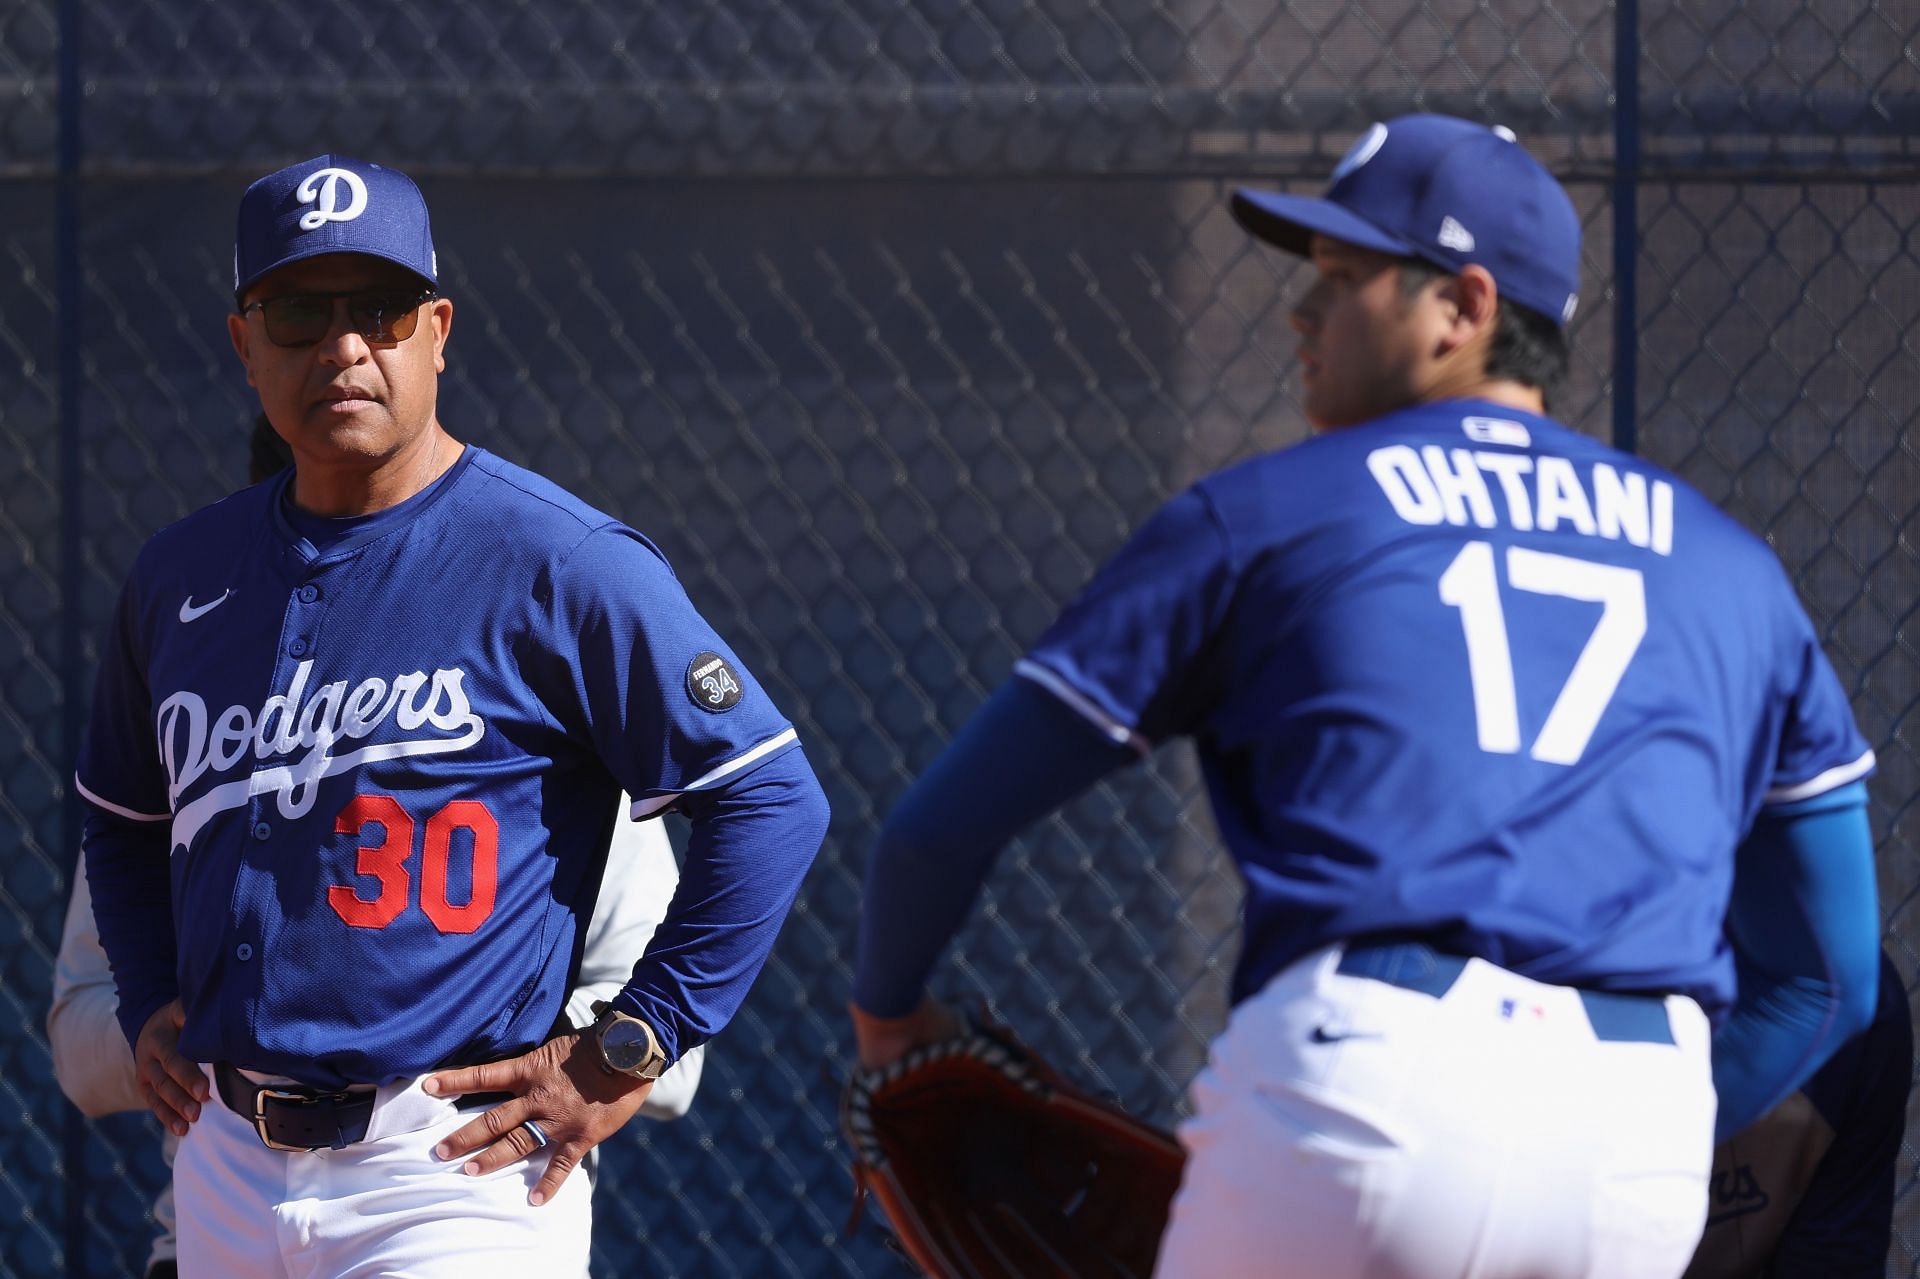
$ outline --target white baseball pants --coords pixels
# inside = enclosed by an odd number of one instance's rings
[[[461,1161],[442,1162],[431,1153],[437,1141],[484,1112],[457,1110],[450,1100],[430,1097],[413,1081],[380,1088],[366,1140],[337,1151],[290,1153],[266,1148],[250,1123],[227,1109],[215,1091],[180,1144],[173,1171],[182,1279],[472,1279],[586,1276],[591,1239],[591,1194],[588,1178],[577,1169],[552,1199],[535,1209],[526,1200],[547,1164],[542,1154],[478,1178],[460,1172]]]
[[[1470,960],[1441,997],[1337,970],[1343,951],[1334,946],[1296,962],[1236,1009],[1193,1087],[1194,1116],[1180,1128],[1190,1159],[1161,1247],[1156,1276],[1171,1279],[1674,1279],[1683,1273],[1704,1225],[1716,1100],[1710,1077],[1709,1024],[1697,1005],[1682,996],[1664,1000],[1673,1043],[1602,1041],[1577,990],[1540,984],[1481,961]]]

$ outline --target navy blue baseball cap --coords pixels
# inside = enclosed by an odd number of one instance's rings
[[[1419,114],[1376,123],[1346,152],[1322,198],[1248,189],[1236,190],[1230,206],[1236,219],[1248,232],[1291,253],[1307,255],[1313,233],[1391,255],[1418,257],[1452,274],[1475,262],[1492,274],[1500,295],[1563,325],[1573,317],[1579,288],[1580,226],[1577,213],[1559,182],[1520,146],[1510,130],[1443,115]]]
[[[415,183],[400,171],[341,155],[322,155],[285,168],[253,182],[241,199],[237,219],[234,286],[236,301],[263,275],[288,263],[328,253],[359,253],[386,259],[410,270],[430,286],[437,286],[437,264],[425,200]]]

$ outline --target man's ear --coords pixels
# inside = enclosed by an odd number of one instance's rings
[[[444,350],[450,334],[454,309],[451,300],[442,296],[436,296],[429,304],[428,318],[432,329],[436,371],[444,373],[446,368]]]
[[[1448,330],[1443,341],[1447,349],[1454,349],[1468,344],[1493,330],[1497,319],[1499,297],[1497,285],[1490,272],[1478,264],[1469,264],[1458,273],[1441,280],[1438,297],[1447,306]]]
[[[246,370],[246,378],[248,385],[257,387],[251,370],[250,351],[250,335],[244,317],[237,313],[231,313],[227,317],[230,339],[236,353]]]

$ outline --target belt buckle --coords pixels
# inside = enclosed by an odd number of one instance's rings
[[[255,1095],[253,1122],[256,1133],[267,1148],[278,1151],[297,1153],[313,1153],[329,1147],[286,1144],[272,1138],[267,1126],[265,1110],[268,1100],[276,1100],[303,1107],[318,1106],[324,1098],[261,1086]]]

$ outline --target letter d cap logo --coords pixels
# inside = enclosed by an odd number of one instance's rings
[[[399,170],[331,153],[289,166],[254,182],[241,198],[236,222],[235,297],[237,305],[252,286],[277,268],[308,257],[332,253],[359,253],[391,261],[416,274],[428,288],[437,285],[437,269],[426,202],[415,183]]]
[[[314,205],[313,209],[297,218],[297,225],[303,231],[311,232],[331,221],[353,221],[367,209],[368,195],[366,184],[354,170],[343,168],[325,168],[311,174],[296,187],[295,195],[300,202]],[[340,194],[343,188],[347,193],[345,207],[341,206]]]

